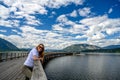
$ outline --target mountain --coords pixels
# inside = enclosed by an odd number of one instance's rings
[[[8,41],[4,39],[0,38],[0,51],[4,51],[13,50],[19,50],[17,47]]]
[[[63,49],[63,51],[68,52],[77,52],[89,50],[97,50],[102,48],[99,47],[94,45],[84,44],[74,44],[72,45],[67,47]]]
[[[112,45],[108,46],[102,48],[104,49],[113,49],[120,48],[120,45]]]
[[[59,50],[53,49],[46,49],[45,52],[63,52],[63,50]]]

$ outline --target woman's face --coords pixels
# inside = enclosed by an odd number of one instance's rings
[[[43,46],[41,44],[38,48],[38,52],[41,52],[43,50]]]

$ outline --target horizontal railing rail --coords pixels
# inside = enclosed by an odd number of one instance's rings
[[[41,63],[40,61],[34,61],[34,66],[32,74],[31,80],[47,80],[47,78]]]
[[[69,55],[73,55],[73,53],[61,52],[49,52],[45,54],[44,59],[44,63],[42,64],[45,64],[50,60],[57,57],[65,56]]]
[[[0,52],[0,62],[10,60],[17,58],[24,57],[28,55],[28,52],[27,51],[21,52],[23,51],[17,52],[19,51],[15,52],[11,51],[13,52]]]

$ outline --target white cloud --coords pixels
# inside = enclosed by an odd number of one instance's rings
[[[62,26],[69,25],[73,26],[75,23],[75,22],[68,20],[67,16],[65,15],[60,15],[57,19],[57,23],[58,21],[61,25],[62,23]]]
[[[120,28],[118,27],[119,28],[114,27],[116,28],[111,28],[106,30],[106,33],[110,35],[115,34],[113,33],[118,33],[119,32],[120,34]]]
[[[111,39],[113,40],[106,39],[107,34],[108,35],[111,35],[115,33],[120,33],[120,27],[119,29],[120,25],[120,20],[119,18],[115,19],[111,19],[107,17],[109,16],[106,15],[93,17],[91,18],[87,18],[80,20],[80,24],[73,22],[69,20],[68,19],[66,15],[62,15],[58,17],[57,20],[59,23],[54,25],[53,28],[53,30],[57,30],[60,34],[60,31],[62,35],[66,34],[68,36],[65,39],[70,35],[68,35],[65,33],[74,34],[78,35],[75,37],[70,36],[69,39],[65,40],[72,43],[70,44],[73,44],[77,42],[77,43],[81,43],[83,42],[81,41],[78,42],[76,40],[75,42],[72,40],[76,39],[80,39],[78,40],[82,39],[80,40],[87,38],[87,41],[85,41],[82,43],[86,43],[99,46],[106,46],[112,44],[110,45],[114,44],[118,44],[117,43],[120,42],[120,39],[116,38],[116,39]],[[69,25],[69,28],[64,27],[67,25]],[[66,44],[67,44],[67,42],[63,43]],[[110,42],[112,43],[107,43]],[[117,35],[116,37],[118,37]],[[117,39],[117,42],[116,41]]]
[[[18,27],[19,25],[19,21],[17,20],[2,20],[1,18],[0,22],[0,26],[6,27],[10,27],[10,28],[14,27]]]
[[[85,0],[73,0],[73,2],[77,5],[82,5],[83,4]]]
[[[12,29],[13,32],[19,33],[16,29]]]
[[[49,31],[46,35],[46,39],[50,38],[59,37],[62,35],[56,33],[50,32]]]
[[[74,38],[79,39],[87,38],[87,36],[85,35],[78,35]]]
[[[7,30],[0,30],[0,32],[7,32]]]
[[[0,38],[4,38],[4,39],[8,36],[3,35],[5,34],[0,34]]]
[[[45,8],[41,5],[39,3],[40,0],[35,0],[37,1],[31,0],[32,1],[22,0],[14,0],[10,1],[8,0],[4,0],[4,4],[5,2],[8,6],[9,5],[11,11],[15,11],[16,13],[16,8],[17,8],[21,11],[28,14],[35,13],[35,11],[39,12],[41,14],[46,14],[47,12]],[[28,9],[29,9],[29,10],[28,11]]]
[[[5,6],[0,5],[0,12],[1,10],[0,15],[0,19],[1,17],[0,22],[1,24],[0,25],[3,26],[12,27],[13,25],[17,27],[19,26],[20,28],[19,22],[20,20],[19,19],[27,18],[26,19],[26,23],[32,25],[38,25],[43,24],[39,21],[41,20],[38,20],[32,15],[29,14],[35,14],[36,12],[43,15],[43,14],[47,14],[47,11],[44,6],[43,6],[39,4],[39,0],[36,1],[38,2],[31,0],[33,1],[19,0],[13,0],[11,1],[7,0],[2,1],[7,5],[9,6],[7,7],[3,7]],[[15,13],[11,15],[10,13],[12,13],[10,12]],[[5,20],[7,19],[9,18],[9,20]],[[12,22],[11,20],[12,17]]]
[[[11,27],[19,27],[19,22],[21,21],[15,20],[7,20],[11,23],[9,24],[13,26]]]
[[[47,14],[47,12],[45,8],[40,5],[36,3],[23,3],[22,6],[23,6],[21,10],[22,11],[28,14],[34,14],[35,12],[39,12],[41,14]],[[28,11],[28,9],[29,9],[29,10]]]
[[[1,5],[0,6],[0,25],[6,27],[10,27],[12,32],[15,32],[20,35],[14,35],[6,36],[1,34],[0,36],[10,41],[14,44],[18,46],[20,48],[26,48],[34,46],[38,43],[42,42],[46,44],[46,45],[50,45],[48,47],[62,48],[57,44],[62,43],[62,41],[66,41],[62,36],[62,34],[58,34],[58,33],[46,30],[39,30],[34,27],[29,26],[32,25],[40,25],[42,24],[39,18],[39,20],[33,15],[37,13],[37,14],[46,15],[47,15],[48,10],[47,12],[46,7],[53,8],[60,8],[62,6],[66,6],[72,3],[73,3],[77,5],[82,5],[84,1],[82,0],[49,0],[10,0],[3,0],[3,3],[7,5],[9,7],[5,7]],[[67,25],[71,25],[75,24],[71,21],[68,21],[66,17],[66,21],[65,18],[66,16],[63,15],[62,18],[58,18],[58,22],[62,22],[65,24],[59,25],[54,25],[54,30],[62,30],[62,27],[60,26]],[[24,19],[24,25],[20,25],[21,21],[20,19]],[[16,27],[21,31],[17,31],[15,28]],[[52,12],[53,15],[55,15],[55,12]],[[66,28],[64,31],[68,31]],[[12,12],[13,14],[10,13]],[[1,31],[3,32],[2,29]],[[57,37],[58,39],[55,38]],[[57,47],[55,46],[58,45]],[[12,17],[12,21],[11,19]],[[6,20],[7,19],[9,20]],[[46,42],[47,41],[49,42]]]
[[[119,18],[115,19],[111,19],[106,16],[108,15],[102,15],[104,16],[99,16],[91,18],[87,18],[79,21],[81,22],[79,23],[83,24],[83,25],[88,27],[88,30],[86,31],[86,35],[88,39],[87,40],[89,43],[98,45],[103,46],[111,44],[111,43],[110,43],[106,42],[109,40],[105,39],[104,39],[107,35],[111,35],[115,33],[120,33],[120,27],[119,29],[120,25],[120,22],[119,24],[120,20]],[[117,43],[115,41],[113,42],[112,43]],[[103,41],[105,43],[100,43]],[[105,34],[106,31],[107,34]],[[117,35],[116,37],[118,37]]]
[[[37,11],[37,15],[39,12],[39,14],[46,15],[48,11],[47,12],[46,7],[53,8],[60,8],[62,6],[66,6],[72,3],[76,4],[77,5],[82,5],[84,1],[85,0],[76,0],[78,1],[74,0],[29,0],[31,1],[27,0],[11,0],[13,1],[7,0],[3,0],[3,4],[4,3],[9,7],[5,7],[1,5],[0,6],[0,12],[1,10],[0,14],[1,20],[0,19],[1,24],[0,25],[3,26],[7,26],[6,23],[7,23],[9,27],[11,25],[12,26],[9,21],[6,21],[4,20],[11,17],[12,18],[18,19],[16,18],[22,18],[26,17],[25,18],[29,20],[27,20],[28,22],[26,23],[30,24],[34,24],[38,23],[38,25],[41,24],[43,24],[38,20],[35,21],[35,18],[33,22],[33,20],[31,20],[31,18],[30,17],[34,17],[29,14],[35,14]],[[14,12],[14,15],[10,15],[11,12]],[[16,24],[16,26],[19,26],[19,24]],[[27,18],[30,18],[30,19],[29,19]]]
[[[65,16],[67,15],[60,15],[57,19],[58,22],[64,23],[68,21],[67,17]]]
[[[73,34],[84,34],[85,32],[85,26],[80,24],[75,24],[69,29],[69,33],[70,32]]]
[[[82,5],[84,1],[85,0],[49,0],[47,4],[45,5],[51,8],[60,8],[62,6],[66,6],[72,3],[75,3],[77,5]]]
[[[21,37],[21,39],[25,42],[21,43],[17,43],[20,44],[24,45],[22,46],[18,46],[21,47],[31,47],[35,46],[40,43],[42,43],[46,45],[44,46],[48,49],[59,49],[60,48],[58,44],[62,42],[64,39],[63,40],[62,35],[55,32],[50,31],[46,30],[38,30],[33,27],[28,26],[24,26],[20,28],[22,30]]]
[[[57,13],[53,11],[52,10],[52,15],[55,15]]]
[[[52,29],[54,30],[63,31],[62,25],[60,24],[56,24],[54,25],[53,25]]]
[[[77,17],[77,11],[75,9],[71,14],[70,12],[70,16],[73,17]]]
[[[3,11],[0,11],[4,13],[2,14],[1,12],[0,14],[2,17],[3,19],[4,17],[7,18],[9,17],[9,13],[12,12],[13,12],[16,14],[11,16],[11,17],[16,18],[21,18],[25,17],[27,19],[32,16],[28,14],[35,14],[35,12],[37,12],[41,14],[47,14],[47,11],[44,6],[47,6],[51,8],[57,8],[57,6],[60,7],[63,5],[67,5],[71,3],[75,3],[77,6],[79,4],[80,5],[85,1],[81,0],[77,0],[79,1],[71,0],[65,0],[59,1],[61,0],[34,0],[36,1],[32,0],[31,1],[25,0],[13,0],[12,1],[6,0],[2,1],[10,7],[8,8],[7,8],[3,6],[1,6],[1,10]],[[31,24],[34,24],[33,20],[32,22],[31,20]],[[30,23],[29,21],[28,23]],[[7,14],[4,14],[5,13]]]
[[[98,33],[94,35],[90,38],[90,39],[94,41],[95,40],[99,40],[100,38],[100,40],[105,38],[105,35],[102,33]]]
[[[35,26],[39,25],[43,25],[42,24],[39,19],[38,21],[36,18],[37,17],[26,15],[26,24],[33,25],[37,25]]]
[[[9,9],[1,5],[0,6],[0,18],[5,19],[9,16]]]
[[[10,22],[8,21],[7,21],[0,19],[0,26],[11,27],[12,27]]]
[[[73,10],[73,12],[68,14],[64,14],[58,17],[56,21],[57,24],[53,24],[52,26],[52,30],[51,31],[47,30],[39,30],[32,26],[37,26],[42,25],[41,20],[43,20],[35,16],[35,14],[46,15],[48,15],[48,12],[46,8],[60,8],[61,6],[65,6],[69,5],[73,3],[76,5],[82,5],[84,1],[85,0],[3,0],[3,2],[9,7],[7,7],[0,5],[0,26],[7,27],[11,28],[11,31],[16,33],[20,35],[11,35],[5,36],[7,35],[0,34],[0,38],[1,37],[7,40],[8,40],[19,47],[20,48],[27,48],[35,46],[40,43],[44,43],[46,47],[46,48],[57,49],[61,49],[72,44],[86,43],[94,44],[98,45],[103,46],[111,44],[115,44],[120,43],[120,39],[117,39],[119,38],[108,40],[104,38],[108,35],[112,35],[115,33],[120,33],[120,20],[119,18],[115,19],[109,19],[107,15],[92,17],[91,16],[92,12],[91,13],[91,8],[87,7],[77,10]],[[77,15],[78,12],[81,17],[88,17],[83,19],[78,22],[74,22],[67,17],[77,17],[78,13]],[[20,23],[22,23],[20,19],[24,19],[24,25],[20,25]],[[53,16],[57,14],[54,11],[50,13]],[[113,10],[111,7],[108,12],[109,13],[111,13]],[[87,41],[81,41],[82,39],[86,39],[87,37]],[[0,32],[7,32],[4,30],[0,30]],[[11,12],[15,14],[10,14]],[[91,17],[92,18],[87,18],[90,17]],[[9,18],[8,20],[6,19]]]
[[[120,43],[120,39],[103,39],[101,40],[91,41],[88,43],[98,45],[102,47],[112,45],[118,45]]]
[[[108,12],[110,14],[113,10],[111,7]]]
[[[48,32],[48,30],[39,30],[34,28],[36,27],[27,26],[23,26],[19,28],[21,29],[23,33],[27,33],[36,34],[40,34]],[[27,36],[27,35],[26,34],[26,36]]]
[[[108,19],[107,15],[103,15],[105,16],[99,16],[90,18],[86,18],[82,20],[80,20],[80,23],[84,24],[86,26],[97,25],[101,23],[102,22],[106,21]],[[104,25],[104,24],[103,23],[103,25]]]
[[[45,39],[44,38],[46,33],[50,31],[44,30],[38,30],[33,27],[28,26],[24,26],[20,28],[22,30],[21,37],[23,39],[24,43],[22,45],[26,46],[26,45],[30,47],[34,46],[40,43],[45,43]],[[19,44],[19,43],[18,42],[18,44]]]
[[[0,37],[6,40],[7,40],[16,46],[20,48],[26,47],[24,46],[24,42],[23,38],[19,37],[21,36],[16,35],[12,35],[8,36],[0,34]]]
[[[80,16],[84,17],[88,17],[90,15],[91,11],[89,7],[84,7],[86,8],[80,9],[78,10],[80,15]]]
[[[70,20],[68,20],[67,15],[62,15],[57,18],[57,22],[59,22],[59,24],[57,24],[53,25],[53,30],[57,30],[61,32],[61,33],[65,33],[68,32],[66,33],[77,34],[84,34],[86,29],[86,27],[84,25],[76,23]],[[66,26],[67,26],[67,27],[66,28]]]
[[[68,34],[70,32],[69,29],[63,27],[64,25],[63,26],[60,24],[56,24],[52,26],[53,31],[57,31],[59,33],[64,34]]]

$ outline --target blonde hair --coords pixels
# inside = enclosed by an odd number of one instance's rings
[[[44,45],[42,44],[40,44],[36,47],[37,51],[39,47],[42,48],[42,51],[39,52],[39,56],[42,57],[44,57]]]

